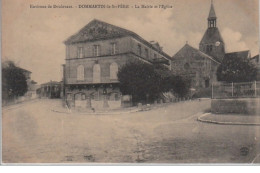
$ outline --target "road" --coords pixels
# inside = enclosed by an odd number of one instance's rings
[[[210,108],[210,100],[198,100],[175,103],[159,108],[144,112],[140,112],[117,115],[85,115],[73,113],[72,114],[58,113],[50,110],[61,105],[61,100],[51,100],[43,99],[3,109],[3,162],[8,163],[250,163],[253,161],[260,163],[256,157],[260,151],[260,126],[222,125],[204,123],[196,121],[197,117]],[[244,153],[241,148],[249,149]]]

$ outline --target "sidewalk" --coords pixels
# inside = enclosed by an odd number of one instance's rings
[[[121,114],[137,112],[141,110],[136,107],[125,108],[111,109],[107,109],[95,110],[95,111],[89,108],[90,109],[84,108],[76,108],[70,109],[60,106],[50,109],[54,112],[59,113],[73,114],[74,113],[78,114],[91,115],[109,115],[113,114],[113,115],[117,114]]]
[[[94,111],[89,108],[77,108],[69,109],[60,105],[56,105],[51,109],[53,112],[60,113],[64,113],[69,114],[74,113],[88,115],[109,115],[114,114],[112,115],[119,114],[132,113],[137,112],[148,111],[161,108],[165,108],[170,105],[174,103],[176,104],[184,101],[181,101],[177,102],[172,102],[159,104],[154,104],[142,105],[141,107],[137,107],[137,106],[127,108],[107,109],[102,109],[96,110]]]
[[[242,115],[236,114],[220,114],[204,113],[203,115],[199,116],[197,120],[202,122],[218,124],[229,125],[253,125],[260,126],[260,116],[254,115],[246,115],[240,114]]]

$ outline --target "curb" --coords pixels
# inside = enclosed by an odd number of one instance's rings
[[[201,122],[208,123],[218,124],[223,125],[249,125],[260,126],[260,123],[251,123],[235,122],[225,122],[219,121],[209,120],[205,120],[201,118],[204,117],[212,113],[204,113],[204,114],[198,117],[197,120]]]

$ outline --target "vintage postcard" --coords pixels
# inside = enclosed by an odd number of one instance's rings
[[[259,50],[259,0],[253,0],[2,0],[2,29],[1,33],[2,41],[1,63],[2,67],[2,152],[1,163],[5,165],[12,164],[119,164],[133,164],[137,165],[154,164],[260,164],[260,73]]]

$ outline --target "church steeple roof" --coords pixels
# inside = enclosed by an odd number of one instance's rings
[[[216,15],[214,8],[213,1],[211,0],[211,6],[208,18],[208,20],[212,19],[216,19],[217,18]]]

